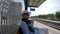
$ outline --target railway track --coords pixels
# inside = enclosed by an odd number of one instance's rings
[[[53,21],[45,20],[37,19],[33,19],[41,23],[51,27],[56,29],[59,30],[60,30],[60,22],[56,21],[55,22]]]

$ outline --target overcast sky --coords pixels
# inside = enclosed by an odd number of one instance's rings
[[[34,16],[34,15],[40,15],[40,14],[49,14],[49,13],[55,13],[56,11],[60,11],[60,0],[47,0],[37,8],[37,7],[35,11],[31,11],[32,13],[31,16]],[[20,2],[21,1],[23,5],[24,6],[24,4],[23,4],[23,0],[14,0],[18,2]],[[24,7],[23,7],[24,8]],[[23,9],[24,10],[24,9]]]

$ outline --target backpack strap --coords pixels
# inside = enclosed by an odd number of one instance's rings
[[[19,27],[17,34],[23,34],[21,27]]]

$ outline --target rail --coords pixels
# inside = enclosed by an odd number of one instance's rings
[[[60,21],[57,21],[45,19],[34,18],[34,20],[36,20],[43,24],[44,24],[51,27],[56,29],[59,30],[60,30]]]

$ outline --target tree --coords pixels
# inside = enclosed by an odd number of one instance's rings
[[[55,15],[53,14],[48,14],[47,17],[50,18],[55,18]]]
[[[60,18],[60,12],[58,12],[60,11],[56,12],[56,18]]]

